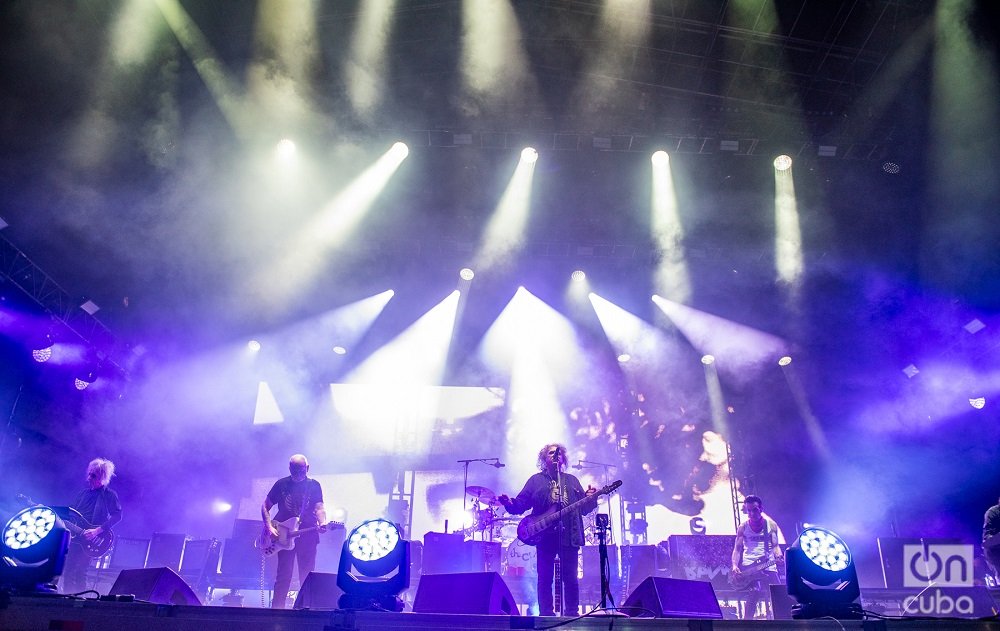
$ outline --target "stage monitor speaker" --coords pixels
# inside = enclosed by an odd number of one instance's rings
[[[501,542],[465,541],[463,534],[450,534],[429,532],[424,535],[422,562],[422,574],[470,573],[475,572],[495,572],[501,570]]]
[[[492,615],[519,615],[519,609],[508,587],[499,574],[495,572],[476,572],[471,573],[437,574],[425,574],[421,577],[413,605],[413,611],[419,613],[475,614]]]
[[[337,575],[332,573],[310,572],[303,583],[294,602],[293,609],[337,609],[340,596],[344,593],[337,585]]]
[[[110,590],[108,595],[121,595],[130,594],[135,596],[137,600],[166,605],[201,605],[202,603],[188,584],[179,576],[169,568],[165,567],[155,568],[122,570]]]
[[[621,608],[623,612],[633,617],[683,618],[723,619],[723,616],[711,582],[655,577],[648,577],[627,598]]]

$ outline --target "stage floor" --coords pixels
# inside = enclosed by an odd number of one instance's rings
[[[1000,630],[1000,621],[948,620],[899,620],[839,621],[829,619],[805,621],[755,621],[676,619],[648,619],[592,616],[576,619],[521,616],[497,616],[303,610],[279,611],[251,608],[167,605],[73,600],[53,596],[13,597],[8,603],[0,603],[0,629],[7,631],[37,631],[58,629],[68,631],[106,630],[111,631],[216,631],[238,629],[242,631],[420,631],[443,630],[507,631],[517,629],[615,630],[622,631],[744,629],[774,630],[835,629],[867,631],[922,629]]]

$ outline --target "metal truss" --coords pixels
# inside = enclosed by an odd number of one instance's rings
[[[80,301],[74,298],[12,243],[0,235],[0,273],[39,305],[43,310],[96,351],[99,358],[106,367],[113,367],[123,375],[127,373],[116,359],[119,343],[113,333],[98,319],[81,308]]]

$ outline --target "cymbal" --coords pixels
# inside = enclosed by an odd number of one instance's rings
[[[466,489],[467,494],[481,500],[491,500],[496,497],[495,493],[491,490],[485,487],[479,486],[468,486]]]

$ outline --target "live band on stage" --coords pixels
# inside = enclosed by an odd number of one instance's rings
[[[733,535],[673,535],[659,545],[615,543],[609,499],[624,488],[620,479],[587,488],[569,471],[566,446],[551,442],[538,450],[535,472],[516,494],[499,493],[486,486],[469,484],[468,464],[479,461],[498,468],[506,466],[496,458],[459,460],[463,467],[463,513],[471,518],[458,529],[426,533],[422,541],[407,540],[410,587],[416,587],[422,575],[495,572],[502,578],[521,614],[573,617],[595,611],[619,611],[625,615],[644,581],[654,576],[707,585],[727,617],[748,619],[780,617],[778,595],[784,591],[786,542],[777,523],[764,512],[763,498],[746,494],[734,508],[744,515]],[[206,601],[221,592],[218,604],[252,606],[241,592],[259,591],[261,607],[299,608],[303,586],[318,566],[329,566],[321,537],[330,536],[342,542],[350,525],[328,518],[321,483],[311,476],[307,456],[297,453],[288,460],[289,475],[274,482],[260,507],[260,521],[245,523],[223,547],[218,540],[145,540],[139,560],[135,539],[118,538],[113,530],[126,514],[116,492],[109,486],[116,469],[109,459],[96,458],[86,466],[86,485],[70,506],[57,509],[71,539],[58,590],[65,595],[101,593],[101,574],[136,567],[170,566]],[[1000,502],[985,513],[982,535],[982,587],[995,587],[1000,560]],[[899,575],[890,580],[890,558],[906,540],[879,539],[887,589],[901,587]],[[921,541],[924,556],[934,541]],[[33,500],[22,495],[20,501],[33,506]],[[170,542],[176,555],[164,551]]]

